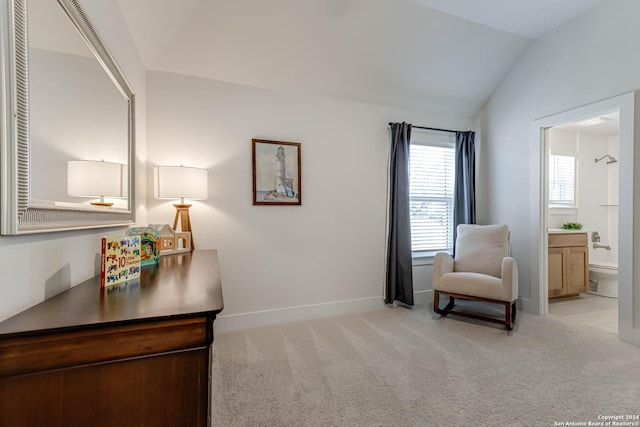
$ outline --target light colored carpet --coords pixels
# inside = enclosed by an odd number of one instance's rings
[[[549,315],[559,318],[561,320],[606,331],[614,334],[618,334],[618,299],[584,293],[576,298],[561,300],[549,301]]]
[[[598,421],[598,415],[640,414],[640,349],[620,341],[612,334],[546,317],[520,314],[516,330],[509,334],[498,325],[472,322],[454,316],[435,320],[427,307],[391,308],[368,313],[293,323],[216,335],[214,346],[212,426],[553,426],[555,422]]]

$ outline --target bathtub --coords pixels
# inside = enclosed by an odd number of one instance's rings
[[[597,249],[593,249],[592,231],[587,231],[589,246],[589,292],[598,295],[616,298],[618,297],[618,275],[617,252],[614,247],[612,251],[601,248]],[[595,242],[603,245],[609,245],[609,242],[605,234],[599,242]]]

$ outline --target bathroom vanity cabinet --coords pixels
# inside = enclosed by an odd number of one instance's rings
[[[578,296],[581,292],[587,292],[589,283],[588,238],[587,233],[566,232],[568,233],[550,233],[548,236],[548,295],[549,299],[572,297]]]

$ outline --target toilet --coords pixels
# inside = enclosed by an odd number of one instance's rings
[[[618,296],[618,265],[610,262],[590,260],[589,267],[589,285],[590,293],[602,296],[617,298]]]

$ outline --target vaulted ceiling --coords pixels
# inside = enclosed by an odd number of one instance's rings
[[[308,93],[434,113],[474,117],[533,39],[590,8],[603,0],[232,0],[117,0],[147,69],[170,72],[266,88]]]

